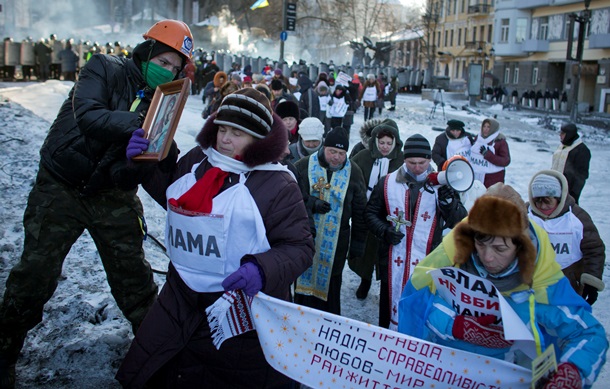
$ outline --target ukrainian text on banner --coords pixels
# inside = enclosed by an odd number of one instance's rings
[[[531,380],[531,370],[503,361],[459,350],[448,348],[365,323],[283,301],[258,293],[251,306],[257,333],[267,360],[272,367],[295,380],[315,388],[411,388],[415,387],[460,388],[528,388]]]
[[[533,335],[507,301],[495,287],[492,282],[454,267],[447,267],[428,271],[433,280],[438,294],[451,305],[458,315],[476,316],[493,315],[498,318],[497,323],[503,326],[505,339],[514,341],[513,347],[520,350],[533,359],[537,356]]]

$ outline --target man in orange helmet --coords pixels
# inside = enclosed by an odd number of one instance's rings
[[[142,206],[136,194],[138,185],[155,164],[128,164],[126,148],[133,132],[142,133],[141,127],[156,87],[177,78],[192,54],[193,42],[189,27],[181,21],[165,20],[154,24],[143,36],[145,40],[134,49],[132,58],[99,54],[92,56],[80,72],[79,77],[52,125],[42,147],[39,171],[25,210],[23,252],[20,261],[15,264],[8,277],[4,297],[0,305],[0,389],[13,388],[15,384],[15,363],[28,331],[42,320],[43,308],[56,289],[66,255],[85,229],[89,232],[99,252],[112,293],[119,308],[131,323],[134,333],[158,295],[150,264],[145,259],[141,243],[146,233]],[[166,161],[176,162],[178,152],[175,143]]]

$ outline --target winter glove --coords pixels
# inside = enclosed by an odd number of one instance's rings
[[[582,293],[582,297],[586,300],[588,304],[592,306],[596,301],[598,297],[598,292],[597,288],[593,286],[588,284],[584,284],[583,292]]]
[[[438,190],[438,202],[440,207],[445,213],[450,212],[456,208],[459,201],[459,194],[453,189],[447,185],[443,185]]]
[[[452,333],[455,338],[460,339],[473,344],[489,348],[503,348],[510,347],[514,342],[505,340],[503,333],[503,327],[491,324],[495,321],[495,316],[491,315],[486,315],[478,317],[459,315],[455,317],[453,326]]]
[[[144,131],[141,127],[133,132],[126,149],[126,156],[128,160],[132,159],[134,157],[142,154],[148,149],[149,141],[148,139],[144,138]]]
[[[323,214],[328,213],[331,209],[331,207],[329,203],[323,200],[319,199],[315,199],[313,204],[312,211],[314,213]]]
[[[395,245],[399,244],[405,236],[402,232],[398,231],[396,231],[394,227],[386,229],[384,236],[385,234],[385,240],[388,244]]]
[[[480,150],[480,154],[482,155],[486,155],[484,154],[489,150],[485,147],[487,146],[481,146],[479,152]]]
[[[555,373],[545,385],[542,389],[557,389],[561,388],[582,389],[582,379],[579,372],[577,368],[574,364],[568,362],[564,362],[559,364]]]
[[[263,288],[262,271],[258,265],[252,262],[247,262],[223,280],[222,285],[225,291],[240,289],[244,291],[248,296],[253,297]]]

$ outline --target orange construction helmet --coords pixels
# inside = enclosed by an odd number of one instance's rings
[[[468,159],[461,155],[454,155],[443,163],[441,171],[445,171],[451,162],[452,162],[458,159],[461,159],[469,163]]]
[[[176,50],[188,59],[192,58],[193,46],[193,39],[192,34],[187,24],[181,21],[168,19],[155,23],[143,36],[146,40],[150,39],[158,41]]]

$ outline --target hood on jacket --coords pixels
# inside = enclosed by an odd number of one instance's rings
[[[320,96],[324,96],[328,95],[330,90],[329,89],[328,85],[324,81],[320,81],[316,87],[315,90]]]
[[[213,79],[213,83],[216,88],[220,88],[221,87],[228,81],[228,77],[226,73],[222,71],[220,71],[215,74]],[[224,77],[224,82],[223,80]]]
[[[369,147],[369,143],[371,136],[372,130],[378,125],[382,123],[382,119],[370,119],[363,123],[363,124],[360,129],[360,135],[362,143],[365,147],[367,150]]]
[[[338,98],[344,98],[346,94],[346,88],[342,85],[337,85],[335,88],[335,90],[332,95],[333,97]]]
[[[312,87],[313,86],[313,82],[305,75],[301,75],[298,80],[297,84],[300,88],[300,92],[302,93],[306,91]]]
[[[387,157],[389,159],[393,159],[398,157],[402,158],[402,151],[403,143],[400,138],[398,126],[394,120],[390,119],[385,119],[373,128],[370,134],[368,144],[368,148],[373,159],[382,158],[376,142],[378,134],[382,132],[391,134],[395,142],[394,147]]]
[[[562,142],[563,145],[569,146],[573,144],[579,137],[579,135],[577,131],[577,127],[573,123],[569,123],[562,126],[560,131],[566,134]]]
[[[480,130],[481,137],[486,138],[486,137],[483,137],[482,132],[483,125],[486,123],[490,123],[490,132],[488,136],[487,137],[488,137],[495,133],[499,130],[500,126],[499,123],[496,119],[492,118],[487,118],[485,119],[484,119],[481,125],[481,132]]]
[[[548,219],[552,219],[563,213],[568,199],[568,185],[567,180],[563,174],[557,171],[553,170],[543,170],[536,173],[532,178],[528,186],[528,190],[529,206],[534,214],[544,220]],[[558,179],[561,186],[561,195],[560,200],[556,209],[548,216],[541,212],[541,211],[537,206],[534,201],[534,197],[532,193],[532,184],[538,175],[546,175],[554,177]]]

